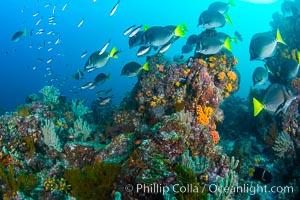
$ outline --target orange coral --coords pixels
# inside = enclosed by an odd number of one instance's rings
[[[198,105],[196,108],[196,112],[197,116],[196,118],[197,122],[203,125],[208,125],[209,123],[210,116],[212,115],[213,111],[213,109],[212,108],[208,106],[204,106],[204,107],[203,109],[201,105]]]
[[[215,145],[218,144],[218,143],[220,139],[218,131],[214,130],[212,130],[211,132],[210,130],[210,135],[213,141],[213,142]]]
[[[206,106],[205,105],[203,110],[205,115],[210,116],[212,115],[213,111],[212,107]]]
[[[211,56],[207,59],[211,62],[213,62],[217,60],[218,59],[214,56]]]
[[[225,77],[225,73],[224,72],[220,72],[218,75],[218,78],[221,82]]]
[[[227,74],[228,78],[232,81],[235,81],[237,78],[237,76],[235,72],[231,71],[230,70]]]
[[[199,114],[196,119],[198,123],[199,123],[203,125],[208,125],[209,124],[209,120],[208,117],[203,114]]]
[[[209,66],[208,65],[204,59],[198,59],[198,63],[203,66],[205,67]]]
[[[209,63],[209,67],[214,67],[215,65],[215,63]]]
[[[232,90],[232,85],[230,83],[226,85],[226,90],[229,92],[233,91]]]
[[[156,105],[157,105],[155,101],[151,101],[150,104],[151,107],[156,107]]]
[[[190,73],[190,69],[188,69],[190,68],[186,69],[183,71],[184,75],[188,75]]]

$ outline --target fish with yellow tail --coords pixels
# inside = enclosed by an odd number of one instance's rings
[[[250,60],[264,60],[265,58],[272,57],[275,53],[277,44],[280,43],[286,45],[286,44],[282,38],[280,31],[277,29],[276,33],[276,37],[275,39],[272,32],[270,32],[258,33],[253,36],[251,40],[249,50],[250,56]]]
[[[264,110],[272,115],[277,115],[280,113],[285,113],[287,109],[290,105],[295,99],[300,99],[300,96],[296,96],[285,86],[281,84],[274,83],[268,88],[263,98],[262,102],[258,100],[255,98],[253,98],[253,103],[254,111],[253,115],[256,116],[263,110]]]
[[[116,47],[113,47],[111,51],[109,52],[106,51],[104,52],[100,55],[99,54],[100,51],[98,50],[91,54],[84,67],[84,70],[90,72],[94,70],[95,69],[101,68],[105,66],[111,58],[118,58],[117,54],[121,51],[118,51]]]
[[[218,39],[219,38],[211,37],[207,37],[200,39],[196,46],[196,53],[200,53],[206,55],[211,55],[215,54],[219,52],[224,48],[225,48],[230,51],[232,50],[231,47],[231,42],[229,37],[223,42]]]
[[[121,76],[125,76],[130,78],[136,76],[140,73],[141,70],[149,71],[149,63],[147,62],[142,66],[138,63],[134,62],[130,62],[126,64],[122,69]]]

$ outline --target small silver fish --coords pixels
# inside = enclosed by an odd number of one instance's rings
[[[95,88],[97,86],[93,84],[88,88],[91,90]]]
[[[142,56],[150,52],[151,48],[151,46],[141,46],[138,51],[136,55],[138,56]]]
[[[48,64],[52,62],[52,59],[50,58],[45,62]]]
[[[109,45],[111,40],[108,40],[102,48],[100,52],[99,51],[99,55],[102,55],[105,51]]]
[[[104,90],[100,90],[96,92],[96,96],[98,96],[102,94],[104,94]]]
[[[118,0],[118,1],[112,9],[109,15],[109,16],[113,16],[117,9],[120,2],[120,0]]]
[[[36,23],[35,25],[38,26],[42,20],[42,18],[40,18]]]
[[[39,11],[35,13],[34,12],[33,17],[37,17],[35,16],[39,15]]]
[[[82,20],[78,23],[77,27],[80,28],[82,25],[84,21],[84,19],[80,19]]]
[[[52,11],[53,16],[55,14],[56,6],[55,4]]]
[[[81,57],[82,60],[87,54],[87,51],[85,51],[81,54],[80,58]]]
[[[59,37],[55,42],[55,45],[59,44],[61,41]]]
[[[160,54],[161,52],[161,54],[167,51],[170,47],[172,43],[167,43],[161,47],[159,51]]]
[[[62,7],[62,11],[64,11],[66,8],[68,4],[67,3]]]
[[[112,96],[108,97],[104,97],[106,98],[99,97],[98,100],[100,105],[105,105],[111,101],[112,97]]]
[[[124,36],[129,34],[133,29],[136,25],[133,25],[131,26],[125,30],[123,34]]]
[[[93,84],[93,82],[89,82],[87,83],[82,86],[81,85],[81,89],[86,89],[92,86]]]
[[[130,38],[135,36],[139,31],[141,29],[142,25],[141,25],[137,27],[129,34],[129,36]]]

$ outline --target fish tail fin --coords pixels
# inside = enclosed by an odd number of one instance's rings
[[[177,25],[177,26],[174,31],[174,34],[177,36],[181,37],[185,37],[185,33],[182,27],[182,25]]]
[[[186,24],[181,24],[180,26],[183,31],[187,31],[188,33],[188,30]]]
[[[233,23],[228,13],[226,13],[225,18],[226,21],[231,25],[233,25]]]
[[[27,30],[28,29],[24,28],[23,35],[26,36],[27,34]]]
[[[281,34],[279,29],[277,29],[276,36],[276,41],[277,41],[285,45],[286,45],[286,44],[282,38]]]
[[[111,75],[110,71],[107,75],[107,80],[110,80]]]
[[[224,47],[230,51],[232,51],[230,39],[231,38],[227,37],[224,43]]]
[[[298,64],[300,64],[300,51],[297,51]]]
[[[143,24],[143,30],[146,31],[149,29],[149,26],[145,24],[144,26]]]
[[[237,37],[233,37],[232,39],[231,37],[231,41],[232,41],[237,44],[238,42],[238,38]]]
[[[228,3],[229,5],[234,7],[235,6],[236,6],[235,2],[233,0],[229,0]]]
[[[142,67],[143,70],[148,71],[149,71],[149,62],[146,62]]]
[[[109,55],[109,57],[113,58],[117,58],[119,57],[115,54],[117,53],[117,48],[115,47],[113,47]]]
[[[254,116],[256,116],[261,112],[264,107],[262,103],[260,102],[255,98],[253,98],[254,113]]]

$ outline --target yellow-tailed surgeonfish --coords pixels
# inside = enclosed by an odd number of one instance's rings
[[[290,90],[285,86],[281,84],[275,83],[271,85],[270,85],[265,94],[262,101],[257,100],[256,98],[253,98],[254,112],[254,116],[256,116],[263,110],[264,110],[273,115],[276,115],[282,112],[285,113],[287,109],[292,102],[294,100],[300,97],[292,94],[291,90]]]

